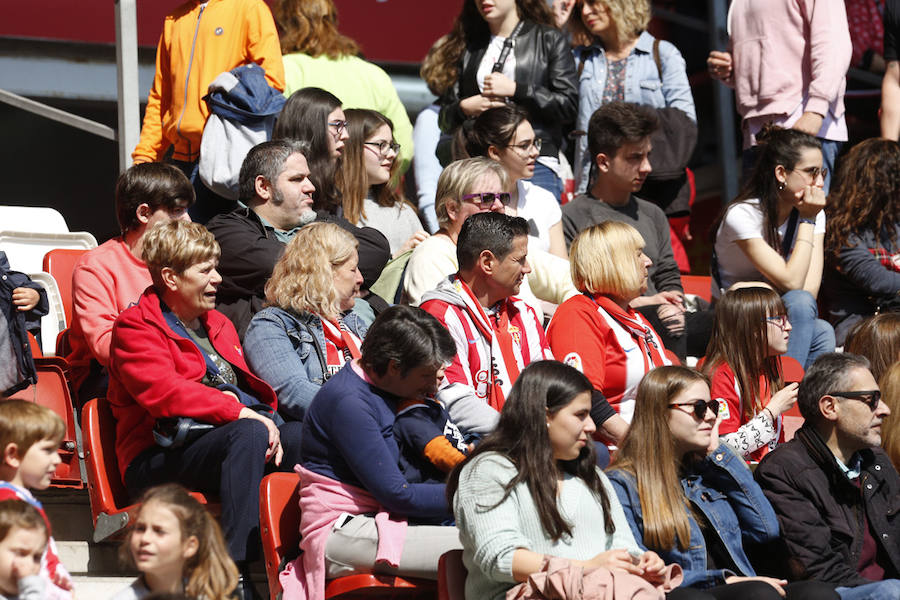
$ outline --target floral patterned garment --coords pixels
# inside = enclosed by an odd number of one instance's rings
[[[624,58],[616,61],[609,61],[607,58],[607,73],[606,84],[603,95],[602,103],[604,104],[615,101],[624,101],[626,64],[628,58]]]

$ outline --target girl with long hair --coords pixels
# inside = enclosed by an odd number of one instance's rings
[[[119,551],[127,564],[141,573],[140,577],[128,588],[118,593],[112,600],[140,599],[153,593],[182,593],[187,597],[208,600],[230,600],[238,582],[238,570],[230,558],[219,526],[207,510],[180,485],[170,483],[151,488],[144,493],[132,526]]]
[[[538,361],[525,368],[517,379],[501,413],[497,427],[451,475],[447,487],[463,546],[463,561],[467,568],[466,598],[500,599],[517,583],[540,571],[546,558],[566,557],[574,566],[618,568],[657,584],[667,569],[655,552],[641,550],[634,540],[615,495],[605,475],[597,467],[592,434],[596,428],[590,416],[592,385],[579,371],[556,361]]]
[[[812,581],[787,584],[786,580],[758,576],[745,551],[744,542],[767,543],[779,538],[779,525],[775,513],[741,457],[718,439],[718,401],[710,399],[709,380],[699,372],[679,365],[656,368],[645,376],[637,390],[635,418],[608,474],[636,539],[642,547],[655,551],[666,561],[680,564],[685,571],[682,586],[702,588],[711,598],[749,600],[778,599],[786,595],[788,600],[838,598],[832,586]]]
[[[558,157],[563,141],[573,124],[577,105],[577,89],[574,62],[565,36],[555,27],[554,18],[545,0],[465,0],[461,11],[444,45],[440,48],[437,61],[456,70],[455,83],[441,98],[440,127],[447,133],[454,132],[466,119],[475,117],[486,110],[510,102],[524,109],[536,133],[543,141],[532,182],[546,189],[559,199],[562,190]]]
[[[784,439],[780,416],[796,403],[798,386],[795,382],[785,386],[782,378],[779,357],[786,352],[791,329],[784,305],[777,293],[766,287],[744,287],[728,291],[720,299],[716,308],[712,335],[705,356],[703,371],[710,379],[712,396],[718,401],[722,419],[719,429],[720,437],[747,460],[758,460]]]
[[[892,140],[872,138],[855,145],[843,158],[830,194],[829,211],[825,240],[826,269],[824,286],[830,321],[834,324],[837,344],[843,345],[851,328],[865,317],[876,313],[900,310],[900,179],[900,145]]]
[[[273,130],[272,139],[290,139],[304,141],[310,145],[310,152],[306,157],[310,172],[309,177],[316,189],[313,195],[315,209],[334,213],[341,205],[341,195],[335,184],[335,175],[339,167],[345,143],[349,138],[346,119],[341,100],[328,91],[313,87],[307,87],[294,92],[287,100]]]
[[[341,192],[344,218],[356,225],[372,227],[382,232],[388,240],[392,254],[396,256],[410,250],[427,237],[414,207],[405,198],[396,183],[399,164],[396,160],[400,149],[393,136],[393,122],[377,111],[362,109],[349,109],[345,112],[349,139],[345,145],[341,169],[337,175],[337,185]]]
[[[878,382],[882,393],[882,397],[892,413],[883,419],[882,426],[882,446],[896,469],[900,468],[900,360],[898,360],[879,378]]]
[[[466,152],[471,156],[485,156],[501,164],[507,175],[511,201],[504,207],[507,215],[524,217],[529,223],[529,248],[553,253],[563,258],[568,258],[563,233],[560,208],[557,199],[543,188],[535,185],[528,180],[533,176],[542,145],[542,140],[536,136],[524,110],[514,106],[504,106],[490,109],[478,116],[467,130],[465,142]]]
[[[781,294],[793,329],[786,354],[807,368],[821,353],[833,351],[835,347],[834,330],[828,323],[818,318],[816,299],[822,279],[825,225],[822,157],[821,144],[817,138],[801,131],[770,126],[757,136],[759,155],[754,171],[734,201],[727,206],[716,224],[712,265],[713,284],[712,295],[716,299],[734,283],[744,281],[767,281]]]
[[[892,365],[900,360],[900,313],[881,313],[867,318],[856,324],[847,336],[844,351],[866,357],[870,363],[870,370],[877,381],[880,379]]]

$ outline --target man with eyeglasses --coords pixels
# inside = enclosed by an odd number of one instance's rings
[[[799,387],[798,404],[805,421],[792,440],[767,455],[756,468],[755,477],[778,515],[788,556],[785,561],[791,579],[813,579],[835,584],[842,600],[851,600],[900,598],[900,483],[900,477],[881,446],[881,424],[890,412],[864,357],[848,353],[829,353],[820,356],[807,372]]]

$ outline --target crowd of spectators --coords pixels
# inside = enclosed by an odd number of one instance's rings
[[[412,126],[385,72],[358,57],[358,46],[340,33],[332,0],[281,0],[272,14],[262,0],[191,1],[167,17],[140,143],[116,187],[115,207],[122,234],[85,254],[74,271],[70,361],[78,402],[105,397],[116,420],[116,453],[127,492],[145,501],[127,545],[143,578],[120,598],[140,598],[175,580],[175,591],[214,600],[236,587],[241,598],[255,598],[247,570],[259,553],[259,482],[271,470],[295,470],[300,477],[301,553],[280,575],[285,598],[324,599],[325,580],[364,571],[434,579],[441,554],[462,548],[467,598],[541,597],[531,575],[662,598],[900,598],[900,481],[897,444],[900,403],[900,211],[900,147],[891,139],[867,139],[842,156],[844,76],[852,57],[847,16],[841,3],[812,0],[733,0],[729,48],[709,54],[709,74],[735,87],[745,144],[743,186],[713,227],[712,305],[684,294],[669,221],[685,185],[684,167],[656,161],[696,133],[697,112],[680,51],[649,34],[650,0],[466,0],[453,29],[428,52],[422,75],[438,98]],[[239,168],[237,202],[215,195],[198,176],[208,85],[218,74],[249,62],[264,68],[267,84],[287,97],[269,138],[247,150]],[[164,569],[141,554],[148,532],[175,521],[181,558]],[[146,488],[171,482],[222,497],[221,532],[204,521],[180,488]],[[895,3],[888,0],[884,24],[885,89],[897,77]],[[31,445],[2,438],[0,476],[14,480]],[[782,417],[797,406],[805,421],[793,440],[786,442]],[[783,361],[793,359],[808,370],[800,385],[784,382]],[[406,199],[400,179],[412,160],[418,202]],[[565,179],[574,179],[578,196],[561,206]],[[898,106],[885,106],[882,124],[889,129]],[[53,584],[64,593],[70,586],[63,568]],[[10,304],[10,311],[31,311],[31,298]],[[705,356],[699,371],[681,365]],[[9,589],[0,561],[0,592]],[[647,186],[656,168],[666,177]]]

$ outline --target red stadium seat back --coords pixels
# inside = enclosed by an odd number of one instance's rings
[[[260,486],[260,527],[270,598],[275,599],[282,590],[277,576],[283,567],[282,562],[286,556],[296,555],[300,540],[299,479],[298,474],[278,472],[264,476]],[[342,577],[328,581],[325,590],[325,598],[347,600],[366,598],[432,600],[436,592],[435,581],[409,579],[390,575],[360,574]]]
[[[452,550],[443,554],[439,560],[438,571],[438,600],[465,600],[465,584],[467,572],[462,560],[462,550]]]
[[[704,299],[708,302],[711,302],[711,289],[712,281],[710,276],[686,275],[681,275],[682,286],[686,294],[692,294]]]
[[[87,249],[57,248],[45,253],[43,260],[43,271],[53,276],[57,283],[62,298],[66,324],[72,324],[72,274],[78,261]]]
[[[795,359],[788,356],[779,357],[783,380],[788,383],[799,382],[803,379],[805,372],[803,366]]]
[[[295,473],[278,472],[264,476],[260,486],[260,528],[265,561],[266,571],[271,598],[275,599],[277,594],[281,591],[278,577],[285,555],[289,553],[296,554],[300,539],[299,530],[300,521],[299,500],[299,476]]]
[[[51,487],[84,488],[77,450],[77,434],[72,402],[66,374],[68,366],[65,360],[57,357],[40,358],[38,354],[35,359],[38,380],[36,384],[22,390],[10,397],[36,403],[52,410],[62,419],[65,426],[64,438],[61,442],[59,453],[62,461],[58,466],[51,481]]]

